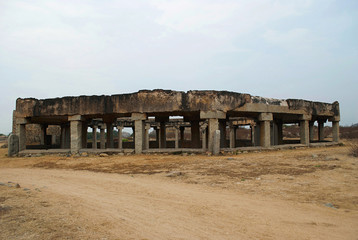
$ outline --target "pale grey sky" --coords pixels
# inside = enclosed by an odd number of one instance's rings
[[[233,91],[274,98],[297,98],[327,102],[340,101],[342,125],[349,125],[358,121],[358,0],[188,0],[109,1],[82,0],[40,1],[0,0],[0,82],[1,86],[0,119],[0,133],[10,133],[12,113],[17,97],[51,98],[65,96],[115,94],[133,92],[143,89],[154,89],[159,88],[177,90],[208,89]]]

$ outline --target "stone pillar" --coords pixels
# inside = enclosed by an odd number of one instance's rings
[[[179,126],[175,125],[177,126],[174,126],[175,138],[175,149],[178,149],[179,147]]]
[[[160,137],[160,126],[156,126],[158,127],[155,127],[156,135],[156,140],[158,148],[161,148]]]
[[[208,150],[212,152],[213,152],[214,144],[214,135],[216,130],[219,130],[219,119],[226,119],[226,113],[219,111],[213,112],[215,111],[201,111],[200,114],[200,118],[203,119],[208,119]],[[221,136],[220,138],[216,138],[220,141]]]
[[[220,130],[216,130],[214,131],[213,142],[213,153],[214,155],[218,155],[220,152],[220,144],[221,132]]]
[[[106,123],[107,131],[107,148],[114,148],[113,132],[113,124],[111,123]]]
[[[278,145],[278,127],[276,122],[274,121],[270,123],[272,124],[271,127],[271,145]]]
[[[309,137],[309,121],[311,120],[311,116],[309,115],[305,115],[305,114],[301,116],[300,117],[300,140],[301,144],[308,145],[309,145],[310,140]]]
[[[324,122],[326,121],[320,121],[322,120],[318,121],[318,140],[320,141],[324,141]]]
[[[67,126],[66,124],[65,131],[65,147],[66,149],[70,149],[71,147],[71,137],[70,124],[68,124]]]
[[[155,117],[155,121],[160,123],[160,147],[158,148],[166,148],[166,122],[170,121],[169,120],[169,117]]]
[[[105,126],[106,125],[102,124],[100,126],[99,124],[100,130],[100,149],[105,149]]]
[[[148,150],[149,149],[149,145],[150,141],[149,134],[150,127],[151,127],[149,123],[145,124],[145,131],[144,135],[145,139],[144,149]]]
[[[88,123],[86,122],[82,122],[82,148],[87,148],[87,139]]]
[[[42,124],[40,124],[40,144],[42,145],[46,145],[46,134],[47,136],[46,132],[48,125]]]
[[[220,136],[220,146],[221,148],[225,148],[227,147],[226,134],[226,120],[224,119],[220,119],[219,122],[219,129],[221,133]]]
[[[117,127],[118,131],[118,149],[123,149],[123,132],[122,132],[124,127],[122,125],[118,125]]]
[[[192,120],[194,121],[190,121],[191,125],[191,142],[192,148],[199,148],[200,146],[200,134],[199,121],[197,120]]]
[[[309,121],[309,141],[312,142],[313,142],[314,138],[314,121]]]
[[[236,147],[235,144],[235,135],[236,131],[235,127],[237,127],[231,124],[230,127],[230,148],[234,148]]]
[[[11,157],[17,155],[19,151],[19,137],[13,133],[11,133],[8,139],[8,156]],[[15,128],[16,130],[16,127]]]
[[[79,151],[82,147],[82,116],[80,115],[75,115],[73,116],[69,116],[68,119],[70,122],[71,143],[71,153],[78,153]]]
[[[92,130],[92,147],[93,149],[97,149],[97,130],[98,126],[97,125],[93,125]]]
[[[261,136],[261,131],[260,122],[259,122],[255,125],[254,130],[254,139],[255,145],[253,146],[261,146],[261,140],[260,142]]]
[[[200,128],[201,132],[202,140],[202,147],[203,151],[205,151],[207,146],[206,147],[207,143],[207,123],[203,123]]]
[[[250,124],[251,134],[251,142],[252,146],[255,146],[255,125],[254,124]]]
[[[272,113],[261,113],[258,118],[258,120],[260,123],[260,145],[263,147],[270,147],[270,143],[271,139],[270,134],[270,123],[273,119],[273,117]]]
[[[17,133],[19,140],[19,151],[27,150],[26,149],[26,125],[27,121],[24,119],[18,119],[17,122],[17,128],[16,126]]]
[[[333,142],[339,142],[339,121],[332,121],[332,132]]]
[[[66,147],[66,127],[65,125],[61,125],[61,141],[60,146],[61,144],[61,149],[65,149]]]
[[[135,134],[134,133],[135,139],[134,138],[135,146],[135,153],[137,154],[141,154],[145,144],[144,143],[145,128],[144,123],[145,125],[144,121],[146,118],[146,114],[140,113],[132,113],[132,115],[131,117],[134,122]]]
[[[184,136],[185,132],[185,127],[184,126],[180,126],[180,147],[183,148],[184,146],[185,134]]]
[[[161,147],[159,148],[166,148],[166,123],[164,122],[160,122],[160,143]]]

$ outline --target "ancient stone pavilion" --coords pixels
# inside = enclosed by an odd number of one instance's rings
[[[178,152],[182,151],[195,152],[212,152],[216,154],[221,151],[233,151],[240,147],[246,147],[269,148],[273,146],[288,144],[283,135],[283,125],[288,124],[298,124],[300,131],[296,144],[307,145],[325,141],[323,131],[326,121],[332,121],[332,142],[339,142],[339,125],[340,115],[338,102],[330,103],[315,102],[295,99],[280,100],[253,96],[246,94],[224,91],[191,91],[185,92],[166,90],[142,90],[136,93],[105,96],[90,96],[66,97],[50,99],[18,98],[16,102],[16,109],[13,114],[13,136],[19,152],[34,151],[41,149],[44,151],[77,153],[82,152],[133,152],[137,154],[153,152]],[[37,125],[39,130],[39,143],[37,147],[27,144],[27,136],[30,125]],[[240,135],[237,130],[244,127],[251,133],[248,139],[240,140]],[[130,138],[123,139],[123,128],[129,129],[132,134]],[[51,133],[50,126],[58,128],[57,133]],[[314,134],[314,128],[319,130]]]

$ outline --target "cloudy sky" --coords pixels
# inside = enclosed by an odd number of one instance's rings
[[[132,0],[109,0],[105,1],[91,0],[32,1],[28,0],[0,0],[0,133],[10,133],[12,114],[17,97],[51,98],[65,96],[114,94],[135,92],[141,89],[163,89],[184,90],[201,89],[226,90],[276,98],[301,98],[309,100],[328,102],[340,101],[342,125],[348,125],[358,122],[358,1],[354,0],[176,0]]]

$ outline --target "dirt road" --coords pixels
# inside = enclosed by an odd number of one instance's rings
[[[273,199],[264,196],[256,197],[244,194],[238,194],[226,190],[214,189],[201,185],[191,185],[179,182],[167,181],[154,176],[135,176],[88,172],[84,171],[29,169],[0,169],[0,182],[12,181],[19,183],[22,187],[31,189],[27,195],[34,194],[33,198],[45,199],[51,207],[51,216],[61,218],[61,203],[74,208],[72,216],[77,218],[68,220],[79,226],[86,225],[89,232],[82,232],[83,236],[90,238],[102,237],[110,239],[357,239],[358,233],[358,218],[356,212],[347,212],[343,210]]]
[[[203,155],[187,156],[153,155],[99,157],[95,156],[43,156],[16,158],[6,158],[4,149],[0,149],[0,239],[211,239],[358,239],[358,159],[349,155],[349,147],[343,147],[290,150],[261,153],[249,153],[240,155],[211,157]],[[168,172],[179,171],[179,176],[167,177]],[[14,188],[17,182],[21,188]]]

